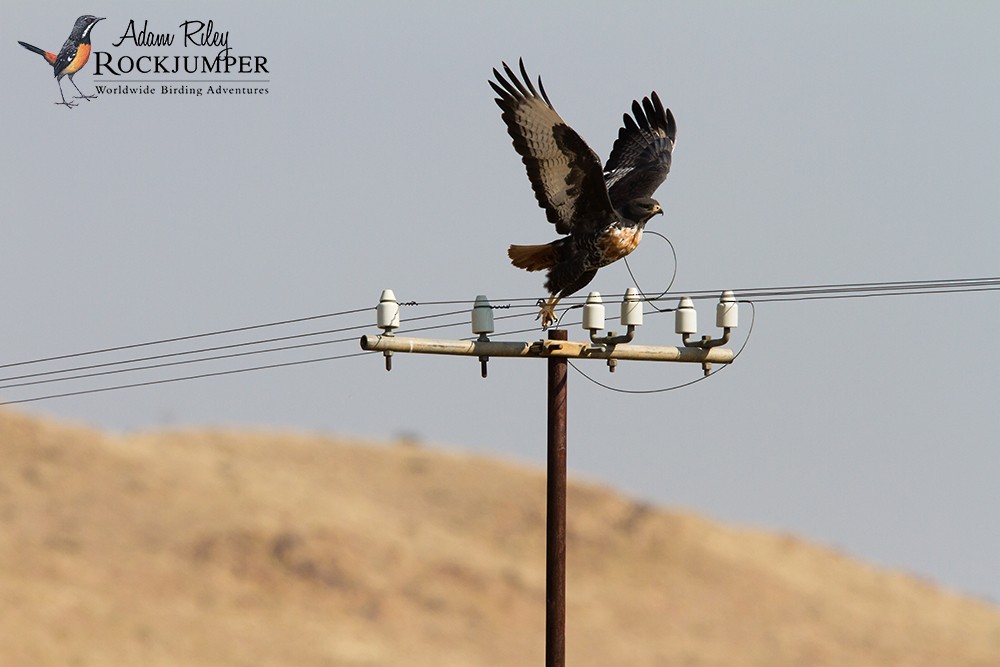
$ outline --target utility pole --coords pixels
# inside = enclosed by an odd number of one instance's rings
[[[590,343],[569,341],[567,330],[550,329],[547,338],[532,342],[492,342],[487,335],[494,333],[492,309],[485,296],[477,297],[471,315],[473,333],[479,336],[476,340],[422,339],[396,336],[394,332],[400,325],[399,306],[391,290],[384,290],[377,308],[377,326],[385,331],[382,335],[360,337],[362,350],[384,352],[387,370],[391,370],[392,356],[395,352],[471,356],[480,358],[482,378],[486,377],[489,357],[546,358],[548,370],[547,388],[546,597],[546,667],[565,667],[565,638],[567,442],[567,367],[569,358],[606,360],[610,371],[614,372],[618,360],[665,361],[701,364],[706,376],[713,363],[730,364],[734,358],[732,350],[720,347],[729,341],[731,330],[737,326],[737,303],[731,290],[724,292],[717,307],[716,324],[725,332],[719,340],[704,335],[698,342],[691,338],[697,331],[696,313],[691,299],[683,296],[675,312],[675,332],[682,335],[683,347],[631,345],[636,328],[642,324],[642,303],[636,290],[629,287],[622,302],[621,321],[628,331],[620,337],[611,332],[604,336],[597,335],[605,326],[604,305],[598,292],[591,292],[584,307],[583,328],[590,331]]]
[[[565,663],[565,593],[567,450],[567,358],[550,356],[548,360],[547,477],[546,548],[546,667],[562,667]],[[560,341],[569,340],[567,330],[556,329],[549,331],[549,340]]]

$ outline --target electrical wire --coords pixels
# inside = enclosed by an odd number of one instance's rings
[[[768,302],[840,298],[864,298],[869,296],[961,292],[994,291],[1000,288],[1000,277],[916,281],[893,281],[885,282],[740,289],[733,290],[739,297],[753,299],[759,303]],[[0,369],[54,361],[228,334],[371,311],[369,307],[225,329],[196,334],[174,337],[0,364]],[[371,325],[366,323],[354,326],[286,336],[273,337],[237,343],[135,358],[114,362],[73,367],[60,370],[3,377],[0,382],[159,359],[294,339],[363,329]],[[653,302],[686,296],[696,299],[716,298],[724,290],[702,290],[685,292],[668,297],[676,272],[676,260],[675,269],[668,288],[653,298],[647,297],[647,303],[660,310]],[[473,300],[450,300],[444,301],[406,302],[415,306],[473,304]],[[512,303],[493,308],[531,308],[531,303],[514,304],[513,301],[536,301],[535,296],[500,300]],[[413,321],[457,314],[466,312],[464,310],[407,319]],[[667,240],[676,259],[675,248],[667,238],[656,232],[647,232]],[[580,295],[566,297],[566,301],[586,299]],[[637,287],[642,291],[629,265],[629,271]],[[621,298],[625,296],[612,294],[608,299]],[[582,301],[569,307],[582,305]]]
[[[325,341],[320,341],[279,347],[216,355],[208,357],[165,362],[100,371],[43,379],[39,379],[0,385],[0,390],[97,377],[148,370],[243,357],[248,356],[348,342],[357,342],[357,337],[351,337]]]
[[[895,281],[776,287],[768,288],[753,288],[734,290],[740,297],[753,300],[759,303],[765,299],[778,300],[772,297],[797,297],[828,298],[832,295],[843,295],[839,298],[855,297],[860,298],[885,292],[900,294],[908,293],[929,294],[939,292],[989,291],[1000,288],[1000,277],[988,277],[986,278],[972,278],[914,281]],[[702,290],[675,294],[671,298],[688,296],[694,299],[707,299],[716,298],[724,290]]]
[[[991,287],[1000,288],[1000,277],[870,282],[827,284],[812,284],[797,286],[739,288],[729,287],[720,289],[680,291],[672,293],[668,290],[660,293],[654,300],[660,301],[688,296],[693,299],[717,299],[723,291],[730,290],[741,297],[751,298],[760,303],[760,297],[771,296],[786,296],[892,290],[906,291],[911,290],[926,290],[928,294],[939,290],[964,291],[978,291],[967,288],[978,287]],[[409,302],[413,306],[474,305],[474,299],[445,299]],[[538,300],[538,296],[491,299],[492,303],[508,303],[513,308],[532,307]],[[561,303],[582,305],[586,299],[586,294],[576,294],[563,297]],[[602,297],[609,299],[624,299],[624,293],[602,293]],[[660,235],[654,232],[645,232],[651,234]]]
[[[343,328],[263,339],[161,354],[66,368],[5,377],[0,378],[0,382],[7,382],[32,378],[36,378],[75,372],[177,357],[269,343],[371,328],[369,323]],[[173,362],[175,364],[188,363],[270,351],[278,349],[292,349],[326,343],[330,341],[319,343],[310,343],[250,352]],[[0,385],[2,389],[34,383],[21,383]],[[138,368],[158,367],[155,365]],[[172,364],[168,363],[158,366],[168,366]],[[340,340],[356,340],[354,338]],[[54,378],[57,380],[69,378]]]
[[[190,375],[66,392],[0,402],[0,406],[99,393],[123,389],[137,388],[188,380],[217,377],[246,372],[279,368],[351,358],[378,353],[375,351],[364,351],[347,354],[256,366]],[[108,375],[131,371],[173,366],[200,361],[205,361],[242,356],[264,352],[272,352],[324,344],[325,342],[300,345],[234,354],[195,360],[187,360],[154,365],[148,367],[124,369],[20,384],[10,386],[22,386]],[[446,324],[421,327],[409,330],[411,333],[448,328],[466,325],[466,320]],[[532,328],[500,333],[494,335],[511,335],[538,330]],[[533,313],[518,314],[501,316],[494,319],[509,319],[529,316]],[[357,342],[357,337],[327,342],[333,343],[346,342]],[[448,313],[439,315],[455,314]]]
[[[902,291],[883,291],[861,294],[815,294],[808,296],[790,296],[758,297],[753,300],[759,303],[792,302],[794,301],[865,298],[896,296],[962,293],[969,293],[995,291],[1000,291],[1000,285],[991,286],[943,289],[929,289],[923,290],[917,289]]]
[[[627,256],[623,258],[626,267],[631,278],[637,289],[645,301],[649,302],[652,307],[658,311],[663,312],[670,312],[675,309],[661,309],[655,305],[655,301],[661,300],[671,289],[675,281],[677,274],[679,265],[676,250],[673,244],[665,235],[652,231],[646,231],[645,233],[662,238],[669,246],[671,250],[673,259],[673,269],[671,277],[666,288],[658,295],[651,298],[647,296],[640,286],[629,264]]]
[[[806,285],[734,290],[754,311],[747,337],[736,356],[746,347],[755,317],[755,303],[802,301],[824,299],[866,298],[870,297],[984,292],[1000,290],[1000,277],[970,278]],[[370,328],[371,322],[334,329],[273,337],[181,351],[0,378],[0,383],[44,377],[49,379],[0,386],[5,389],[175,366],[357,341],[354,337],[282,346],[271,348],[145,365],[136,364],[178,357]],[[370,312],[373,308],[368,307],[162,339],[3,364],[0,368],[7,368],[197,339],[340,316]],[[157,384],[361,356],[370,352],[354,353],[226,370],[62,393],[1,402],[3,405]],[[687,386],[704,378],[673,387],[650,390],[630,390],[609,386],[590,377],[574,366],[576,370],[598,385],[621,393],[657,393]],[[514,299],[504,299],[505,305],[493,305],[494,309],[533,308],[533,296]],[[652,302],[666,299],[676,273],[676,252],[669,240],[663,237],[670,244],[675,260],[674,275],[668,288],[647,302],[657,313],[668,312],[673,309],[660,309]],[[407,318],[406,323],[462,314],[467,316],[468,310],[454,310],[446,312]],[[467,325],[468,319],[407,330],[412,333]],[[453,304],[474,304],[473,300],[405,302],[414,307]],[[694,299],[716,299],[722,290],[703,290],[684,293]],[[534,311],[496,316],[497,320],[533,316]],[[492,334],[498,336],[528,333],[539,329],[529,328]],[[568,312],[583,306],[582,302],[570,305],[560,314],[559,324]],[[80,371],[112,368],[117,366],[122,368],[78,375],[66,375]],[[609,300],[625,295],[608,295]],[[720,368],[707,376],[716,375]]]
[[[372,307],[368,307],[348,310],[337,312],[244,326],[195,334],[174,337],[98,349],[74,353],[64,354],[4,364],[0,364],[0,368],[7,368],[31,364],[40,363],[137,348],[196,339],[207,337],[285,325],[371,311]]]
[[[377,351],[363,351],[352,353],[318,358],[271,364],[177,377],[66,392],[0,402],[0,406],[25,403],[126,389],[144,387],[189,380],[223,376],[252,371],[265,370],[358,357],[377,353]],[[435,325],[408,330],[413,333],[465,325],[467,321],[463,321],[440,325]],[[532,313],[526,313],[515,315],[504,316],[495,319],[504,319],[528,316]],[[79,377],[89,377],[127,371],[133,369],[120,369],[122,370]],[[333,342],[357,341],[356,337]],[[226,356],[241,356],[263,351],[252,352]],[[173,362],[162,366],[178,365],[186,362]],[[517,332],[507,332],[507,334],[520,333],[535,329],[527,329]],[[48,382],[79,378],[59,378]],[[187,360],[190,361],[208,361],[213,359]],[[291,347],[265,351],[279,351]]]
[[[0,382],[41,377],[143,362],[243,347],[338,333],[371,328],[371,323],[342,327],[342,328],[282,336],[182,351],[87,365],[0,378]],[[465,313],[467,311],[452,311],[448,312],[409,318],[408,322],[420,321]],[[304,344],[271,349],[263,351],[273,351],[303,347],[308,347],[314,344]],[[223,355],[201,359],[208,360],[241,355]],[[20,385],[0,385],[2,389]],[[357,340],[352,338],[340,341]]]
[[[358,343],[358,337],[352,337],[307,343],[218,355],[208,357],[151,364],[44,379],[0,385],[0,390],[14,388],[112,375],[145,370],[151,370],[176,366],[278,352],[342,343]],[[467,320],[463,320],[446,324],[428,326],[409,329],[408,332],[413,333],[450,328],[467,324]],[[442,316],[459,314],[458,311],[409,319],[413,321]],[[100,364],[71,370],[79,370],[121,364],[127,362],[110,362],[106,364]],[[494,319],[505,319],[530,315],[526,314],[503,316]],[[33,374],[25,377],[37,377],[61,372],[53,371],[48,373]],[[347,327],[343,329],[370,328],[369,324],[359,327]],[[175,355],[160,355],[151,359],[173,356]],[[237,347],[244,344],[222,347]],[[284,338],[296,338],[293,336]]]
[[[377,353],[368,351],[319,358],[278,363],[221,371],[209,372],[193,375],[161,379],[104,387],[80,390],[0,402],[0,406],[26,403],[59,398],[92,394],[124,389],[144,387],[203,378],[224,376],[247,372],[288,367],[357,357]]]

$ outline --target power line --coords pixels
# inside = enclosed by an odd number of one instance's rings
[[[7,368],[32,364],[125,350],[143,347],[184,341],[219,335],[235,333],[258,329],[285,325],[370,311],[374,308],[368,307],[283,320],[194,334],[104,348],[74,353],[63,354],[17,362],[0,364],[0,368]]]
[[[3,385],[0,389],[15,388],[113,375],[129,372],[157,369],[189,364],[235,358],[259,354],[285,351],[338,343],[357,343],[357,337],[345,338],[228,354],[124,368]],[[250,371],[277,368],[287,365],[295,365],[347,358],[369,353],[364,352],[285,363],[273,364],[213,373],[209,373],[145,382],[125,384],[77,392],[68,392],[35,397],[29,399],[0,402],[1,405],[35,401],[111,390],[137,387],[163,383]],[[451,323],[407,329],[412,333],[427,331],[445,329],[469,324],[466,320]],[[457,314],[453,312],[411,319],[410,321]],[[505,319],[528,316],[532,313],[502,316],[496,319]]]
[[[733,289],[738,296],[760,302],[786,300],[805,300],[824,298],[862,298],[876,292],[887,292],[891,295],[955,292],[992,291],[1000,288],[1000,277],[987,277],[910,281],[894,281]],[[249,331],[347,315],[371,312],[372,306],[199,333],[57,355],[0,364],[0,369],[68,359]],[[108,364],[115,365],[219,350],[291,339],[365,328],[368,324],[289,336],[274,337],[232,344],[137,358]],[[716,298],[724,290],[696,290],[683,292],[663,292],[648,301],[660,301],[688,296],[694,299]],[[412,306],[473,305],[475,300],[449,300],[410,301],[403,304]],[[516,297],[494,300],[508,304],[496,308],[529,308],[538,297]],[[102,367],[103,363],[44,373],[50,374]],[[568,304],[582,304],[586,297],[582,295],[572,295],[562,301]],[[409,321],[457,314],[464,311],[408,318]],[[0,382],[36,376],[36,373],[0,378]],[[622,298],[623,294],[608,294],[607,299]],[[777,297],[796,297],[781,299]]]
[[[279,363],[221,371],[209,372],[193,375],[140,382],[60,393],[22,399],[0,402],[0,406],[32,402],[51,399],[99,393],[123,389],[143,387],[189,380],[223,376],[254,371],[287,367],[357,357],[372,354],[372,352],[361,351],[353,353],[320,358]]]
[[[275,337],[215,346],[128,359],[25,374],[0,378],[0,382],[33,378],[129,364],[224,350],[323,335],[327,335],[371,328],[371,323],[362,324],[334,329]],[[409,318],[408,322],[419,321],[460,314],[466,311],[453,311]],[[278,350],[310,346],[311,344],[274,348]],[[96,352],[84,352],[72,357],[96,354]],[[21,362],[17,364],[8,364],[7,366],[23,365],[36,362]],[[220,355],[206,360],[240,355]],[[1,389],[21,385],[4,385]],[[116,349],[125,349],[136,346],[124,346]],[[138,345],[150,345],[157,344],[151,342]],[[109,348],[103,351],[110,351],[117,348]]]
[[[761,303],[853,298],[982,292],[1000,290],[1000,277],[911,281],[895,281],[792,286],[735,290],[741,297],[741,301]],[[147,370],[325,345],[355,342],[353,337],[226,354],[67,376],[67,373],[134,364],[183,356],[363,329],[372,327],[371,322],[334,329],[275,337],[116,361],[0,378],[0,382],[45,377],[49,379],[0,386],[1,389]],[[199,334],[163,339],[0,365],[5,368],[195,339],[371,311],[369,307],[221,330]],[[19,403],[232,374],[354,357],[367,353],[363,352],[241,368],[54,394],[4,402],[0,405]],[[469,313],[466,309],[407,318],[407,323]],[[407,329],[414,332],[468,325],[467,319],[450,323]],[[694,299],[717,298],[720,291],[714,289],[683,293]],[[608,386],[588,377],[592,381],[608,389],[628,393],[650,393],[669,390],[674,387],[655,390],[627,390]],[[408,302],[414,306],[422,306],[475,303],[467,301]],[[538,331],[535,327],[492,334],[498,337]],[[500,315],[495,319],[510,319],[532,316],[533,312]],[[533,303],[509,304],[493,308],[532,308]],[[582,304],[573,304],[565,308],[562,317]],[[661,309],[650,303],[657,313],[670,311]],[[529,302],[534,298],[524,297],[515,300]],[[657,300],[667,298],[664,293]]]
[[[914,292],[922,294],[929,294],[941,291],[988,291],[979,288],[1000,288],[1000,277],[989,277],[985,278],[971,278],[915,281],[888,281],[882,282],[792,286],[764,288],[748,288],[733,290],[740,298],[753,300],[760,302],[767,297],[790,296],[798,296],[820,298],[824,295],[844,294],[843,298],[853,295],[863,297],[868,293],[895,292],[899,294]],[[685,295],[695,299],[716,298],[724,290],[702,290],[698,291],[677,292],[666,298],[679,298]]]
[[[759,297],[783,295],[801,295],[892,290],[926,290],[926,294],[941,290],[964,291],[975,291],[967,288],[992,286],[1000,289],[1000,277],[982,277],[925,280],[891,281],[825,284],[812,284],[792,286],[740,288],[730,287],[719,289],[664,292],[655,297],[657,301],[675,299],[686,296],[696,299],[716,299],[723,291],[730,290],[741,298],[751,298],[759,302]],[[475,299],[412,300],[401,304],[414,307],[452,305],[474,305]],[[525,297],[491,298],[491,304],[504,303],[514,308],[529,307],[539,300],[537,296]],[[559,303],[572,304],[585,303],[586,295],[581,293],[564,297]],[[624,297],[624,293],[601,294],[606,299],[620,299]]]
[[[883,291],[859,294],[843,293],[820,293],[807,296],[773,296],[755,297],[751,300],[757,303],[784,302],[815,300],[884,297],[918,295],[986,292],[1000,290],[1000,285],[992,286],[945,289],[936,289],[897,291]]]
[[[263,339],[197,349],[152,355],[128,359],[25,374],[0,378],[0,382],[6,382],[31,378],[36,378],[75,372],[144,362],[243,347],[268,343],[370,328],[370,324],[359,325],[330,330]],[[185,360],[171,363],[180,364],[241,355],[239,354],[221,355],[204,359]],[[324,343],[308,343],[310,344],[293,345],[277,349],[292,349],[300,347],[305,347]],[[0,389],[37,383],[31,382],[15,384],[0,385]],[[257,352],[265,352],[270,350],[262,350],[241,354],[253,354]],[[56,378],[40,382],[53,381],[66,378]],[[120,369],[107,373],[119,372],[130,369]],[[170,362],[159,366],[170,366]],[[351,338],[341,340],[355,340]]]
[[[347,342],[356,342],[356,337],[350,337],[325,341],[321,341],[257,350],[216,355],[208,357],[166,362],[121,368],[42,379],[38,379],[0,385],[0,390],[97,377],[147,370],[236,358],[253,355],[328,345]],[[91,368],[124,363],[126,362],[115,362],[108,364],[95,365]],[[51,374],[41,373],[26,377],[35,377]],[[52,371],[51,373],[67,373],[71,370],[64,371]]]

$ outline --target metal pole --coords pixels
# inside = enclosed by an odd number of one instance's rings
[[[548,452],[547,475],[546,590],[546,667],[565,667],[565,564],[566,542],[566,487],[567,361],[565,357],[551,356],[548,360],[548,412],[547,435]],[[549,340],[567,341],[567,330],[549,330]]]

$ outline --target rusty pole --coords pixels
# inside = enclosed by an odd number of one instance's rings
[[[566,528],[566,496],[567,482],[566,461],[567,391],[567,358],[551,356],[548,360],[548,414],[547,437],[548,451],[547,474],[546,575],[546,667],[565,667],[565,580]],[[567,341],[567,330],[549,330],[549,340]]]

